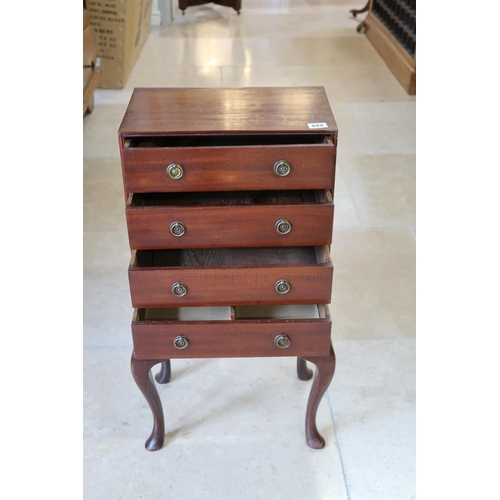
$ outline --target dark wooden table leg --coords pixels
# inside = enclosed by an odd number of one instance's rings
[[[134,352],[131,359],[131,368],[134,380],[147,401],[152,411],[154,422],[153,430],[150,436],[146,441],[145,446],[149,451],[153,451],[161,449],[163,445],[165,436],[163,411],[162,406],[151,372],[151,368],[158,363],[158,360],[140,360],[135,358]]]
[[[305,425],[306,431],[306,440],[309,447],[316,449],[322,449],[325,445],[325,440],[319,433],[316,426],[316,416],[318,408],[322,398],[326,391],[333,377],[336,363],[335,354],[332,346],[330,346],[330,352],[328,356],[316,357],[307,357],[303,358],[317,366],[317,367],[308,402],[306,413],[306,421]]]
[[[353,15],[354,18],[358,14],[366,12],[370,9],[369,8],[370,1],[368,0],[365,6],[361,9],[354,9],[349,12]]]
[[[313,375],[313,370],[309,369],[305,360],[299,357],[297,359],[297,374],[299,379],[303,381],[306,381],[311,379]]]
[[[170,360],[166,360],[161,363],[161,367],[160,372],[156,373],[155,379],[158,383],[165,384],[170,382],[171,376],[171,367]]]

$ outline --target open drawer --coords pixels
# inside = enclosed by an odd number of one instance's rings
[[[333,269],[327,246],[319,247],[274,247],[161,250],[141,250],[133,251],[128,273],[133,307],[171,307],[259,304],[274,304],[329,303],[331,298]]]
[[[132,137],[123,139],[122,155],[124,184],[126,192],[135,193],[159,191],[178,192],[262,189],[260,190],[333,188],[335,157],[335,148],[331,135],[313,134],[295,134],[290,135],[168,136]]]
[[[162,193],[130,194],[126,205],[126,216],[131,249],[149,249],[280,246],[318,246],[331,244],[334,206],[330,189],[329,190],[267,191],[180,193]]]
[[[141,359],[201,358],[222,357],[305,356],[326,356],[330,352],[331,322],[327,305],[312,305],[288,306],[193,308],[154,309],[135,309],[132,324],[135,357]]]

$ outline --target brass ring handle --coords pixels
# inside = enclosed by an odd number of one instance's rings
[[[276,231],[280,234],[285,234],[289,233],[291,229],[291,225],[289,221],[286,219],[281,219],[276,222],[275,227]]]
[[[172,294],[178,297],[182,297],[186,294],[188,290],[186,286],[181,282],[175,282],[171,287]]]
[[[174,346],[178,349],[185,349],[189,344],[190,343],[188,338],[182,335],[178,335],[180,336],[175,337],[174,342],[173,340]]]
[[[186,228],[184,224],[182,222],[178,221],[173,221],[170,226],[170,230],[171,234],[177,237],[181,237],[185,234]]]
[[[166,171],[169,177],[174,180],[180,179],[183,175],[184,171],[182,166],[180,164],[176,163],[172,163],[167,167]]]
[[[283,349],[289,347],[291,343],[290,339],[287,335],[283,334],[280,334],[275,337],[274,342],[276,346]]]
[[[279,176],[287,176],[290,172],[291,168],[289,163],[284,160],[278,160],[274,165],[273,169],[275,173]]]
[[[291,288],[290,282],[288,280],[283,279],[279,280],[275,283],[275,289],[278,293],[283,294],[285,294],[289,292]]]

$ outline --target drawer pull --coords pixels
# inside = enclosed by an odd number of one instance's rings
[[[183,175],[183,168],[180,164],[176,163],[173,163],[168,166],[166,170],[169,177],[174,180],[180,179]]]
[[[278,280],[275,284],[275,289],[278,293],[283,294],[285,294],[289,292],[291,288],[289,281],[282,279],[283,280]]]
[[[276,231],[280,234],[285,234],[289,233],[291,229],[291,225],[289,221],[285,219],[281,219],[276,222],[275,227]]]
[[[287,176],[290,172],[291,167],[290,167],[289,163],[284,160],[280,160],[275,163],[273,168],[275,173],[279,176]]]
[[[189,344],[189,339],[186,337],[182,335],[175,337],[174,342],[173,340],[174,346],[178,349],[185,349]]]
[[[171,286],[171,290],[174,295],[178,297],[183,297],[187,292],[187,287],[181,282],[176,282]]]
[[[286,335],[284,334],[280,334],[275,337],[274,342],[277,347],[282,348],[287,348],[289,347],[291,343],[290,338]]]
[[[182,222],[178,221],[173,221],[170,226],[170,230],[171,234],[177,237],[181,237],[185,234],[186,228],[184,224]]]

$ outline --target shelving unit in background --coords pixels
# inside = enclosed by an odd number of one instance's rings
[[[358,27],[358,31],[364,31],[368,39],[379,53],[395,76],[410,95],[416,95],[416,0],[369,0],[369,12],[366,18]]]

